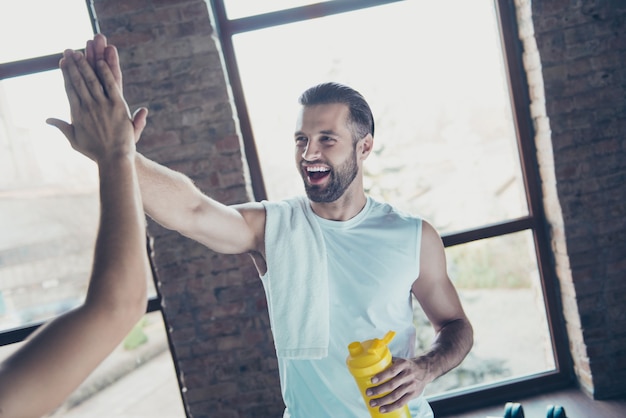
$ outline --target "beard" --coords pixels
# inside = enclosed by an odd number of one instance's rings
[[[346,159],[346,161],[336,168],[331,166],[330,178],[325,186],[311,185],[304,179],[305,190],[308,197],[311,201],[318,203],[328,203],[333,202],[340,198],[356,177],[358,170],[356,158],[356,150],[354,150],[351,156]]]

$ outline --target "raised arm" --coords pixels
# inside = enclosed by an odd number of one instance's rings
[[[228,254],[251,253],[260,267],[258,255],[263,258],[264,251],[263,242],[265,219],[265,211],[260,203],[248,203],[240,205],[227,206],[210,198],[200,191],[187,176],[157,163],[137,153],[136,160],[136,168],[145,210],[148,215],[164,227],[178,232],[205,245],[215,251]],[[105,35],[97,34],[92,41],[88,41],[86,49],[87,62],[93,67],[97,61],[104,60],[108,65],[121,92],[122,89],[122,75],[118,53],[114,46],[108,45]],[[137,113],[133,116],[136,142],[142,132],[136,128],[145,124],[145,114]]]
[[[381,406],[381,412],[387,412],[401,407],[411,399],[421,395],[427,384],[459,365],[469,352],[473,344],[473,329],[464,312],[456,290],[448,276],[444,247],[439,235],[429,223],[423,222],[420,256],[420,271],[419,276],[412,286],[412,291],[432,325],[436,334],[431,346],[427,351],[412,359],[395,359],[391,367],[377,376],[378,380],[373,383],[391,380],[372,389],[372,396],[389,392],[389,394],[374,402],[373,406]]]
[[[100,220],[92,272],[85,301],[80,307],[61,316],[43,326],[31,336],[21,348],[0,365],[0,417],[39,417],[57,407],[123,339],[146,311],[147,281],[151,277],[145,242],[145,219],[135,171],[135,148],[132,125],[126,110],[118,105],[124,100],[111,89],[115,86],[110,73],[103,67],[103,73],[109,82],[103,88],[93,82],[95,76],[89,67],[85,67],[83,57],[67,50],[60,64],[65,81],[72,114],[73,126],[54,119],[48,121],[64,132],[74,147],[86,149],[97,163],[100,180]],[[90,119],[87,109],[98,109],[102,119]]]
[[[215,251],[228,254],[234,254],[250,252],[262,253],[265,213],[264,209],[260,203],[249,203],[231,206],[227,206],[207,196],[199,190],[187,176],[161,165],[138,154],[136,161],[137,172],[146,213],[164,227],[174,230],[203,244]]]

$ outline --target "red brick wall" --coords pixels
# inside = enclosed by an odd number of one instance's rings
[[[251,200],[243,164],[241,147],[218,45],[211,26],[206,2],[199,0],[94,0],[94,6],[101,32],[119,48],[124,76],[125,94],[132,109],[146,105],[150,111],[148,125],[138,146],[143,155],[191,177],[199,188],[219,201],[230,204]],[[225,256],[213,253],[201,245],[150,222],[149,233],[154,239],[154,258],[164,305],[164,313],[180,374],[184,401],[190,417],[254,417],[281,416],[284,408],[280,394],[277,367],[263,288],[249,256]]]
[[[525,61],[529,75],[540,164],[547,214],[553,233],[553,244],[571,350],[580,385],[597,399],[626,395],[626,270],[626,105],[626,3],[619,1],[604,0],[591,1],[555,0],[551,1],[532,1],[532,24],[520,24],[521,37],[525,40]],[[517,0],[518,16],[523,19],[530,14],[530,0]]]

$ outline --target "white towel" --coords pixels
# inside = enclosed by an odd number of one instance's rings
[[[302,196],[278,202],[262,201],[266,211],[265,246],[267,273],[261,277],[266,294],[270,319],[277,355],[281,357],[296,359],[314,359],[326,357],[328,353],[329,333],[329,310],[328,275],[325,244],[321,231],[315,219],[306,197]]]

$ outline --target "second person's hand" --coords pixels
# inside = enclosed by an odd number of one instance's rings
[[[135,137],[140,135],[145,125],[145,118],[142,126],[135,127],[127,106],[122,96],[114,75],[105,61],[100,59],[95,62],[97,75],[91,67],[82,53],[73,51],[67,50],[60,62],[70,106],[72,124],[51,117],[46,122],[56,127],[66,136],[73,148],[94,160],[98,161],[111,156],[134,155],[135,149]],[[147,109],[142,110],[147,114]]]

